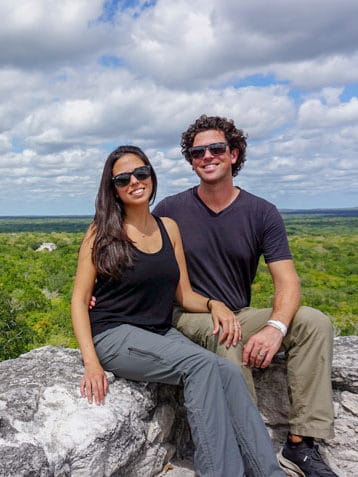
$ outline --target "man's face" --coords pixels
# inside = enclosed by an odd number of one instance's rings
[[[192,165],[194,170],[203,182],[214,184],[224,180],[232,182],[232,170],[231,166],[237,161],[238,155],[238,151],[234,150],[230,152],[229,146],[227,146],[224,153],[217,155],[206,149],[203,157],[192,160]],[[226,143],[227,141],[224,132],[219,130],[209,130],[198,133],[194,138],[193,147],[200,146],[206,146],[217,143]]]

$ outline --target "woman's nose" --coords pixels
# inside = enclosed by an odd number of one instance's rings
[[[137,178],[136,178],[134,174],[131,174],[130,178],[130,182],[131,186],[133,184],[135,184],[139,182]]]

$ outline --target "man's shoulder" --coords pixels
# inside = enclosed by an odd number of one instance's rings
[[[186,200],[188,198],[192,197],[194,190],[193,186],[192,188],[187,189],[178,193],[171,195],[168,196],[161,200],[159,203],[168,203],[177,202],[182,200]]]
[[[250,206],[254,206],[258,207],[262,209],[266,209],[277,208],[274,204],[267,200],[261,197],[251,193],[243,189],[242,188],[240,194],[243,202],[244,202]]]
[[[160,201],[156,205],[154,209],[154,213],[161,215],[165,215],[171,211],[174,208],[182,207],[189,202],[192,201],[194,191],[194,187],[186,190],[173,195],[168,196]]]

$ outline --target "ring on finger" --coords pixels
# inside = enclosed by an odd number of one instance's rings
[[[267,354],[263,352],[259,352],[258,355],[259,357],[263,357]]]

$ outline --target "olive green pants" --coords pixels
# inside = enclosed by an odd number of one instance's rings
[[[284,351],[286,355],[288,390],[291,405],[289,417],[290,432],[297,435],[326,439],[334,436],[333,423],[334,419],[331,380],[331,370],[333,343],[333,327],[328,317],[318,310],[308,307],[301,307],[295,316],[279,351]],[[242,353],[243,347],[250,337],[264,327],[271,314],[271,309],[244,308],[237,313],[242,329],[243,339],[236,347],[232,346],[228,349],[223,344],[219,344],[218,336],[212,336],[213,324],[211,315],[204,313],[188,313],[177,307],[174,312],[174,324],[177,329],[193,341],[227,359],[241,367],[249,388],[252,397],[256,400],[253,380],[250,368],[242,365]]]

